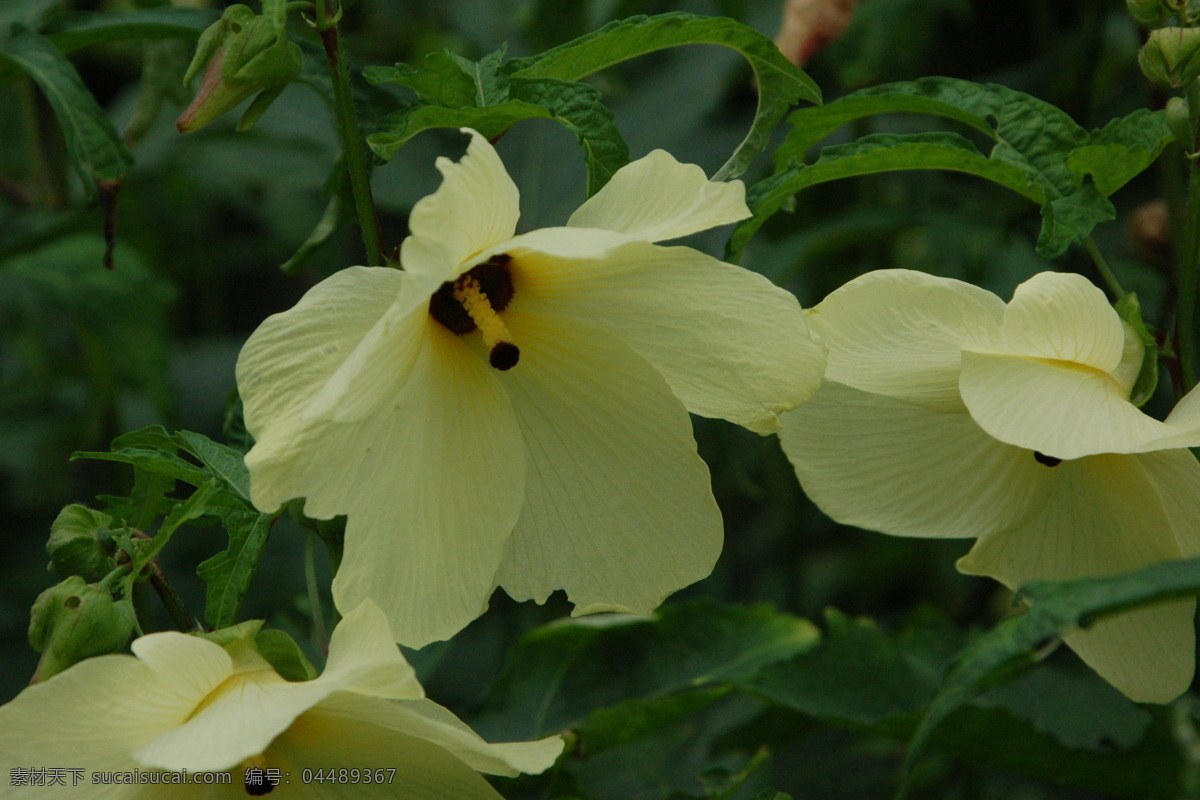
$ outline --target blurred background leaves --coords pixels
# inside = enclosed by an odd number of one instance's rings
[[[119,464],[68,458],[76,450],[106,451],[116,435],[157,423],[224,441],[223,427],[238,347],[265,316],[291,307],[316,281],[363,258],[341,183],[326,73],[312,36],[293,20],[293,39],[306,44],[306,69],[249,133],[234,133],[236,113],[184,138],[173,125],[187,98],[178,85],[194,40],[225,3],[115,0],[11,0],[0,5],[0,53],[34,32],[65,54],[118,142],[115,176],[72,169],[82,145],[59,125],[55,106],[24,72],[0,57],[0,543],[0,702],[22,690],[37,663],[24,638],[30,604],[51,581],[43,550],[50,523],[63,505],[129,491],[132,471]],[[569,606],[556,594],[543,608],[495,596],[491,611],[452,640],[411,655],[431,695],[495,738],[575,730],[571,755],[547,775],[496,782],[508,798],[656,798],[880,798],[892,795],[906,743],[956,652],[1012,610],[1010,594],[989,581],[961,576],[952,567],[969,543],[897,539],[836,526],[806,501],[776,443],[720,422],[696,420],[696,434],[726,521],[726,547],[714,575],[674,597],[654,621],[601,617],[561,622]],[[1162,105],[1136,69],[1137,30],[1119,0],[860,0],[849,29],[805,65],[829,102],[866,86],[936,75],[1007,86],[1056,105],[1089,131],[1141,108]],[[914,776],[914,796],[937,798],[1193,797],[1200,775],[1185,746],[1197,725],[1193,694],[1166,709],[1132,705],[1060,647],[1045,664],[953,711],[932,737]],[[970,175],[924,171],[881,174],[812,186],[761,227],[741,260],[812,303],[867,270],[900,266],[970,281],[1002,295],[1048,265],[1036,255],[1039,209],[1021,197]],[[729,16],[771,37],[779,27],[783,3],[763,0],[453,0],[358,0],[342,20],[365,135],[387,130],[384,118],[412,99],[411,90],[361,80],[362,66],[416,65],[443,48],[477,61],[506,43],[508,57],[528,57],[626,16],[677,11]],[[660,147],[715,174],[747,134],[757,105],[750,67],[726,47],[686,46],[653,53],[591,76],[634,159]],[[1095,228],[1095,239],[1154,325],[1169,325],[1169,242],[1157,199],[1178,189],[1172,151],[1113,197],[1118,219]],[[587,173],[573,134],[552,120],[528,118],[503,136],[497,146],[521,191],[522,230],[562,223],[584,197]],[[293,633],[319,661],[304,573],[305,530],[286,515],[274,526],[242,613]],[[373,184],[386,252],[401,243],[412,204],[438,186],[434,157],[461,155],[464,137],[436,129],[417,134],[374,171]],[[205,607],[205,587],[193,570],[229,544],[220,529],[184,527],[160,560],[194,617]],[[922,134],[947,128],[933,117],[883,114],[835,130],[823,144],[847,143],[869,134]],[[112,271],[104,270],[105,207],[88,180],[120,178]],[[1055,262],[1100,282],[1085,254],[1074,246]],[[729,229],[690,237],[686,243],[719,255]],[[149,596],[139,606],[148,628],[170,626]],[[771,158],[761,155],[743,176],[750,183],[771,174]],[[319,556],[313,569],[326,587],[330,566]],[[981,147],[984,139],[965,127],[958,132]]]

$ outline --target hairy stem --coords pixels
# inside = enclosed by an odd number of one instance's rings
[[[1112,295],[1119,300],[1127,294],[1120,282],[1092,238],[1089,234],[1084,241],[1084,245]]]
[[[340,13],[330,14],[329,6],[336,0],[318,0],[316,22],[332,74],[335,105],[335,120],[349,178],[367,258],[367,265],[384,265],[363,143],[356,116],[344,54],[337,24]]]

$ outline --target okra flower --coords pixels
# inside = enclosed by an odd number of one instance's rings
[[[328,665],[320,678],[293,682],[283,679],[253,646],[253,636],[232,639],[224,646],[196,636],[172,632],[144,635],[132,644],[134,655],[110,655],[85,660],[46,681],[29,687],[0,710],[0,747],[9,776],[5,797],[212,798],[268,794],[279,799],[298,797],[499,800],[499,796],[477,772],[504,775],[541,772],[556,760],[564,744],[559,736],[531,742],[488,744],[446,709],[425,698],[413,672],[393,642],[384,614],[368,602],[344,617],[331,638]],[[21,785],[20,773],[45,775],[47,768],[56,768],[65,785]],[[128,781],[138,773],[158,773],[154,783]],[[312,779],[333,769],[345,777],[326,782]],[[214,784],[220,777],[195,775],[202,772],[227,772],[228,782]]]
[[[253,501],[262,510],[304,496],[306,514],[319,519],[347,514],[344,555],[332,588],[339,607],[352,607],[369,596],[386,611],[398,641],[415,647],[452,635],[484,611],[496,585],[517,599],[543,601],[555,589],[565,589],[578,614],[612,610],[648,614],[670,593],[708,575],[721,549],[722,526],[705,465],[697,454],[687,411],[727,419],[764,434],[778,428],[777,414],[806,401],[817,389],[825,362],[793,297],[764,278],[688,248],[652,244],[748,217],[741,182],[710,183],[701,170],[658,150],[620,170],[562,226],[515,235],[519,194],[489,142],[471,131],[472,140],[461,162],[438,159],[443,185],[414,206],[401,252],[402,269],[355,267],[337,273],[309,291],[295,308],[268,318],[246,343],[236,367],[247,427],[258,441],[246,457]]]
[[[1127,400],[1143,359],[1142,348],[1098,290],[1079,275],[1041,273],[1018,287],[1010,304],[970,284],[902,270],[870,272],[837,290],[807,314],[814,333],[830,350],[826,381],[813,401],[783,417],[782,443],[807,494],[838,522],[901,536],[978,538],[958,567],[962,572],[992,576],[1012,588],[1035,579],[1067,579],[1116,573],[1200,553],[1200,466],[1185,447],[1199,445],[1195,392],[1187,397],[1163,423],[1144,414]],[[1194,669],[1193,599],[1164,603],[1109,618],[1065,637],[1068,644],[1101,675],[1134,700],[1165,702],[1188,688]]]

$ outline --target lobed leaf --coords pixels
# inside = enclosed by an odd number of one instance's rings
[[[510,61],[505,67],[513,78],[546,78],[575,81],[628,59],[670,47],[691,44],[708,44],[731,48],[744,56],[749,63],[759,87],[758,107],[750,130],[726,163],[713,175],[714,180],[732,179],[742,175],[753,159],[766,148],[770,135],[789,107],[802,100],[821,103],[820,90],[807,74],[787,60],[771,40],[749,27],[730,19],[703,17],[681,12],[674,12],[650,17],[641,16],[613,22],[598,30],[537,55]]]
[[[1143,109],[1089,134],[1061,110],[1032,96],[995,84],[978,84],[958,79],[935,77],[867,88],[819,108],[798,110],[789,119],[792,128],[776,154],[776,173],[750,189],[752,216],[735,229],[728,246],[728,256],[738,258],[751,235],[796,192],[820,181],[805,172],[825,160],[825,151],[815,164],[805,165],[807,151],[841,126],[867,116],[902,112],[932,115],[962,123],[995,142],[986,157],[987,168],[978,160],[930,148],[925,150],[907,148],[902,157],[878,157],[875,163],[860,161],[861,169],[847,173],[856,175],[900,169],[956,169],[985,177],[1042,205],[1043,225],[1037,244],[1038,254],[1049,260],[1062,254],[1072,243],[1086,237],[1096,224],[1115,218],[1115,210],[1107,198],[1156,159],[1171,138],[1162,113]],[[848,145],[825,149],[840,157]],[[859,143],[879,144],[878,137],[864,137]],[[897,138],[893,144],[902,145],[905,139]]]

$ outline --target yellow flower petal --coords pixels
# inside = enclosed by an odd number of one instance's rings
[[[699,415],[726,419],[763,434],[778,430],[777,414],[803,404],[818,387],[825,363],[824,349],[810,338],[801,308],[793,296],[761,276],[684,247],[663,247],[640,242],[624,244],[595,257],[563,258],[544,230],[525,236],[513,262],[521,287],[513,311],[569,316],[602,329],[605,336],[622,340],[659,371],[688,410]]]
[[[901,536],[938,537],[975,537],[1019,523],[1049,496],[1040,479],[1048,469],[1035,461],[1030,451],[1008,446],[986,435],[965,413],[943,413],[827,381],[812,401],[782,416],[781,443],[806,493],[829,516],[842,523]]]
[[[1081,275],[1043,272],[1019,285],[1005,311],[1002,340],[1003,351],[1027,356],[1079,363],[1110,374],[1121,360],[1125,342],[1124,330],[1118,314],[1109,304],[1103,292]]]
[[[751,214],[744,201],[745,189],[741,181],[711,182],[699,166],[679,162],[664,150],[654,150],[646,156],[619,169],[602,189],[574,212],[566,224],[571,227],[597,228],[626,234],[629,238],[650,242],[668,240],[744,219]]]
[[[416,674],[395,645],[386,616],[373,601],[367,600],[341,619],[330,638],[328,660],[322,678],[328,680],[336,679],[348,689],[358,694],[375,698],[402,699],[418,699],[424,697],[424,691],[417,679]]]
[[[1162,498],[1164,488],[1177,489],[1186,482],[1190,498],[1200,493],[1200,466],[1186,450],[1134,455],[1102,455],[1065,462],[1042,473],[1051,490],[1032,516],[1016,527],[981,538],[958,566],[964,572],[991,576],[1014,588],[1032,580],[1062,580],[1124,572],[1183,555],[1175,525],[1200,526],[1200,513],[1174,501],[1165,509]],[[1194,667],[1193,599],[1168,602],[1112,618],[1067,638],[1068,643],[1097,672],[1132,699],[1148,702],[1168,702],[1190,685]]]
[[[210,660],[204,657],[205,648],[218,651],[229,669],[229,659],[218,646],[192,638],[193,642],[208,647],[191,651],[202,659],[175,684],[172,675],[163,675],[147,664],[125,654],[86,659],[49,680],[26,688],[14,700],[0,707],[0,749],[5,767],[85,767],[90,770],[123,771],[139,768],[131,756],[131,751],[183,722],[202,697],[190,696],[194,677],[205,669]],[[8,775],[4,775],[7,797],[69,797],[83,789],[71,787],[68,775],[66,787],[7,787]],[[86,787],[104,799],[130,796],[130,787]],[[179,634],[154,634],[174,643],[190,638]]]
[[[501,800],[500,795],[473,769],[437,744],[358,719],[347,718],[318,707],[299,718],[272,746],[270,760],[291,774],[292,785],[276,789],[294,789],[297,797],[318,797],[324,800],[450,800]],[[338,769],[373,769],[395,770],[392,782],[355,784],[331,782],[299,786],[303,770]]]
[[[1065,460],[1101,453],[1135,453],[1167,448],[1200,445],[1200,432],[1187,436],[1175,427],[1149,417],[1131,403],[1121,386],[1107,373],[1086,366],[1059,361],[969,351],[963,353],[960,383],[962,398],[976,422],[993,437],[1016,446],[1032,449]]]
[[[554,589],[565,589],[579,614],[612,609],[647,614],[669,594],[709,574],[722,546],[721,517],[710,490],[707,468],[697,455],[687,412],[653,368],[620,342],[577,321],[514,313],[509,315],[511,329],[523,348],[521,366],[503,374],[528,450],[527,500],[500,567],[498,581],[513,598],[543,601]]]
[[[243,405],[247,430],[259,439],[269,427],[290,424],[323,388],[398,299],[405,276],[395,269],[353,267],[334,274],[308,291],[297,305],[288,311],[269,317],[249,338],[238,357],[237,382]]]
[[[465,155],[458,163],[441,157],[435,164],[444,177],[439,189],[415,204],[409,217],[410,236],[401,245],[401,262],[407,272],[439,283],[453,279],[473,265],[467,261],[487,249],[512,237],[519,217],[519,193],[491,144],[477,132],[463,128],[472,138]]]
[[[958,387],[958,376],[961,348],[966,344],[990,341],[998,332],[1005,306],[997,296],[966,283],[906,270],[883,270],[862,275],[830,294],[807,314],[810,329],[830,349],[826,380],[942,411],[962,411]]]
[[[538,774],[551,766],[562,752],[564,744],[562,737],[554,736],[535,741],[493,744],[487,742],[447,709],[427,699],[417,699],[394,702],[382,702],[349,692],[341,692],[320,704],[320,712],[327,716],[335,716],[370,724],[437,744],[476,771],[497,775],[514,776],[521,773]]]
[[[379,415],[347,425],[312,424],[291,441],[261,442],[246,456],[253,485],[258,478],[270,487],[287,486],[278,496],[306,496],[306,513],[321,519],[348,513],[344,556],[332,587],[339,608],[353,608],[369,597],[387,613],[396,640],[414,648],[452,635],[485,610],[504,547],[524,500],[525,462],[520,432],[495,370],[466,342],[434,323],[427,325],[413,360],[413,373],[422,377],[398,387],[394,401]]]

